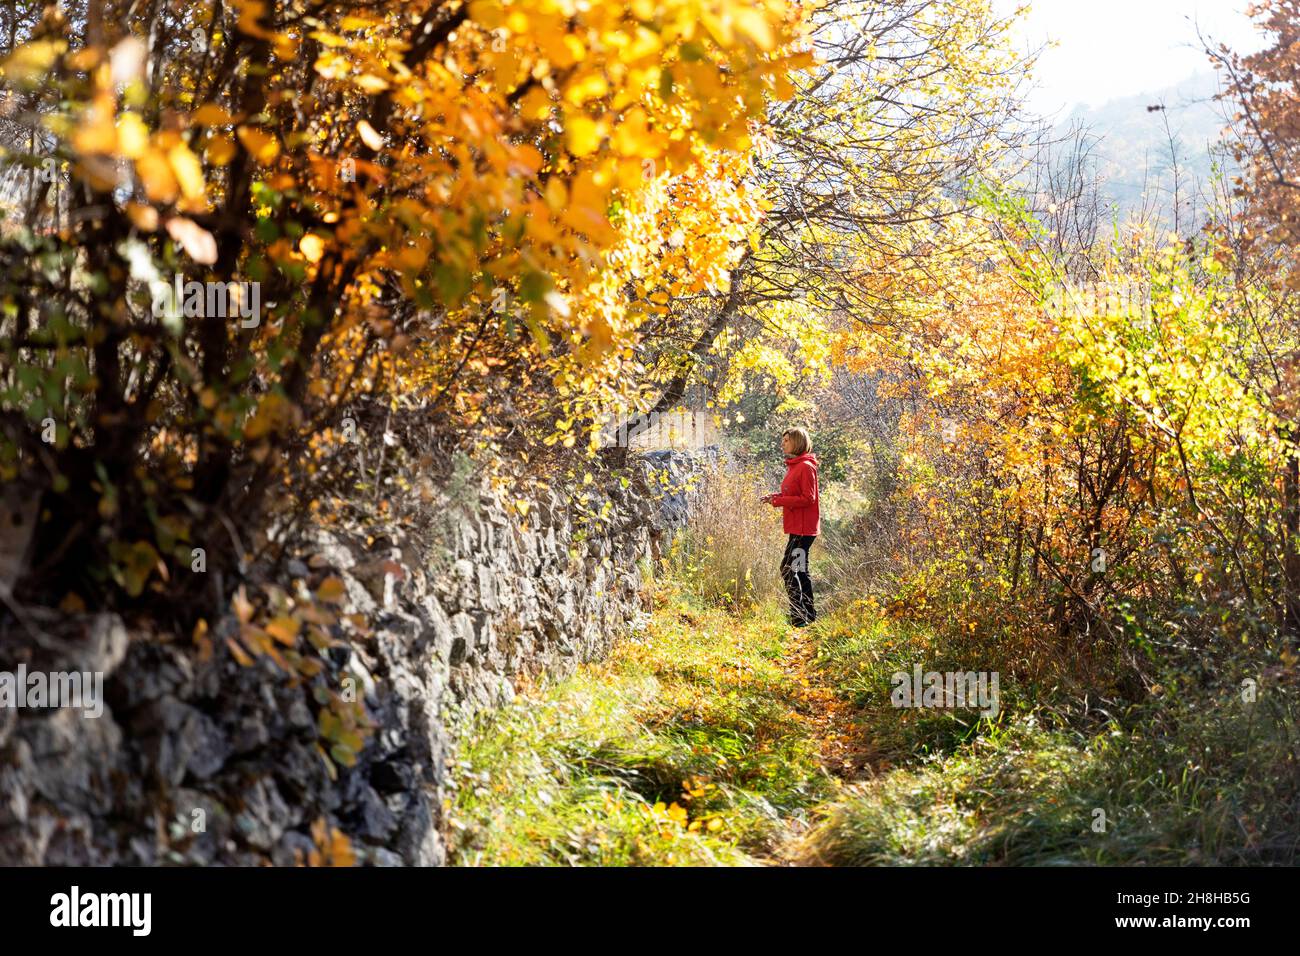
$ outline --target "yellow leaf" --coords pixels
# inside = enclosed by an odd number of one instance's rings
[[[630,110],[615,131],[611,139],[614,149],[622,155],[656,158],[663,154],[663,146],[659,138],[648,127],[646,114],[639,105]]]
[[[266,626],[266,631],[275,640],[287,646],[292,646],[299,631],[300,624],[298,620],[288,615],[281,615],[272,619]]]
[[[257,19],[265,13],[266,0],[234,0],[234,5],[239,14],[237,26],[239,30],[249,35],[262,39],[274,39],[275,35],[262,27]]]
[[[72,136],[72,145],[79,153],[116,153],[119,144],[112,98],[97,97],[95,101],[82,115]]]
[[[568,102],[578,106],[605,95],[609,90],[609,86],[603,75],[599,72],[591,71],[577,77],[568,83],[565,90],[565,97]]]
[[[138,114],[131,112],[125,112],[117,119],[116,132],[119,153],[129,159],[137,159],[144,154],[148,147],[149,141],[149,131],[145,124]]]
[[[39,80],[50,70],[58,56],[66,50],[67,46],[66,42],[60,39],[48,39],[19,44],[13,54],[2,63],[6,80],[20,82],[34,79]]]
[[[545,195],[546,203],[553,212],[560,212],[566,208],[568,201],[568,191],[562,179],[557,176],[552,176],[547,182],[545,189]]]
[[[279,144],[275,137],[264,131],[254,127],[240,126],[237,131],[237,135],[240,142],[249,153],[259,162],[263,164],[270,164],[279,155]]]
[[[216,134],[209,139],[204,153],[212,164],[219,166],[223,166],[229,163],[236,153],[236,146],[234,140],[226,134]]]
[[[193,125],[212,126],[232,124],[234,118],[230,113],[220,106],[213,104],[204,104],[190,116],[190,120]]]
[[[524,96],[520,102],[520,114],[524,119],[535,122],[545,120],[550,114],[552,106],[549,92],[540,86],[531,88]]]
[[[272,392],[265,395],[259,403],[256,410],[246,421],[243,428],[243,436],[246,441],[255,441],[270,433],[283,423],[284,413],[288,403],[282,395]]]
[[[299,250],[310,263],[318,263],[323,256],[325,245],[324,240],[319,236],[308,232],[299,240]]]
[[[729,10],[724,10],[721,17],[709,12],[701,12],[700,21],[720,46],[729,47],[734,44],[733,22]]]
[[[775,46],[775,39],[770,25],[766,17],[759,11],[743,3],[737,3],[731,6],[731,13],[737,27],[744,34],[757,46],[764,51],[770,51]]]
[[[169,203],[175,199],[178,193],[178,186],[172,168],[165,155],[161,151],[152,148],[136,160],[136,171],[149,199],[156,202]]]
[[[569,118],[566,125],[569,149],[574,156],[581,157],[591,154],[599,148],[604,137],[604,124],[593,120],[587,116],[577,115]]]
[[[241,667],[246,667],[250,666],[255,662],[233,638],[227,637],[226,643],[233,656]]]
[[[209,627],[206,619],[200,618],[193,629],[192,634],[192,641],[199,649],[199,660],[205,662],[211,658],[213,651],[212,642],[208,635]]]
[[[389,88],[389,83],[380,77],[370,74],[364,74],[356,77],[355,84],[365,92],[373,94],[381,92]]]
[[[186,200],[199,201],[206,199],[206,186],[201,165],[198,159],[184,143],[173,146],[168,153],[168,159],[183,196]],[[204,206],[205,202],[191,202],[191,205]]]
[[[103,61],[104,51],[94,47],[85,47],[68,54],[64,61],[72,71],[89,73]]]
[[[135,227],[144,232],[151,232],[157,229],[159,222],[158,211],[153,207],[145,204],[133,202],[126,205],[125,211]]]
[[[469,14],[475,22],[487,30],[493,30],[505,24],[505,18],[501,3],[497,0],[471,0],[469,7]]]

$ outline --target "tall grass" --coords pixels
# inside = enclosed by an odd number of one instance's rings
[[[1282,664],[1267,645],[1217,649],[1210,668],[1199,674],[1187,658],[1165,661],[1138,703],[1078,701],[1079,683],[1028,667],[1014,638],[999,646],[999,624],[928,629],[866,601],[833,615],[818,627],[818,664],[826,681],[855,709],[860,750],[866,751],[877,773],[819,811],[820,821],[790,854],[801,863],[826,865],[1055,864],[1294,864],[1300,857],[1300,689],[1295,668]],[[929,671],[990,669],[1002,671],[1000,713],[992,720],[961,710],[899,710],[889,704],[890,674],[916,661]]]
[[[774,490],[758,468],[723,464],[712,471],[707,479],[706,491],[693,514],[690,528],[675,541],[670,557],[675,575],[692,583],[692,589],[703,601],[741,613],[783,593],[778,569],[786,540],[781,528],[781,511],[759,501],[762,495]]]
[[[1300,808],[1294,799],[1300,780],[1295,731],[1297,708],[1295,689],[1277,684],[1255,704],[1245,704],[1231,688],[1190,695],[1182,700],[1154,702],[1131,720],[1113,723],[1091,737],[1066,729],[1048,731],[1028,715],[1017,716],[957,750],[862,783],[820,811],[821,820],[791,853],[800,863],[826,865],[1056,865],[1060,864],[1159,865],[1295,864],[1300,858]]]
[[[916,662],[940,671],[996,661],[996,632],[971,633],[966,642],[897,619],[871,599],[843,607],[796,637],[783,626],[776,602],[740,614],[704,603],[680,582],[665,580],[656,593],[659,605],[644,635],[619,643],[610,658],[527,693],[502,710],[479,715],[461,731],[449,782],[453,793],[445,818],[451,860],[460,864],[643,865],[745,865],[782,862],[813,865],[1286,864],[1300,859],[1300,693],[1294,666],[1276,664],[1261,647],[1218,656],[1219,673],[1189,680],[1185,661],[1168,669],[1143,702],[1112,711],[1103,721],[1064,721],[1053,705],[1062,691],[1007,672],[996,717],[982,717],[973,709],[898,709],[889,702],[890,675]],[[1257,676],[1257,696],[1242,694],[1244,676]],[[830,721],[826,693],[842,702]]]

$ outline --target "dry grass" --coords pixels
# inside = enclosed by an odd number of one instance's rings
[[[781,529],[780,511],[760,502],[760,496],[771,490],[759,470],[720,466],[708,476],[708,489],[692,516],[692,528],[675,542],[671,559],[678,573],[693,583],[693,588],[702,599],[735,611],[743,611],[782,593],[779,570],[785,539]]]

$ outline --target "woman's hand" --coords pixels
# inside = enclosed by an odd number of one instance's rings
[[[760,497],[760,502],[766,504],[770,503],[775,494],[768,494]]]

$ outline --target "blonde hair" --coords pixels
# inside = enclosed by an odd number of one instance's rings
[[[801,427],[792,427],[787,429],[782,433],[782,437],[791,436],[794,444],[793,453],[796,456],[806,454],[812,452],[812,445],[810,437],[807,431]]]

